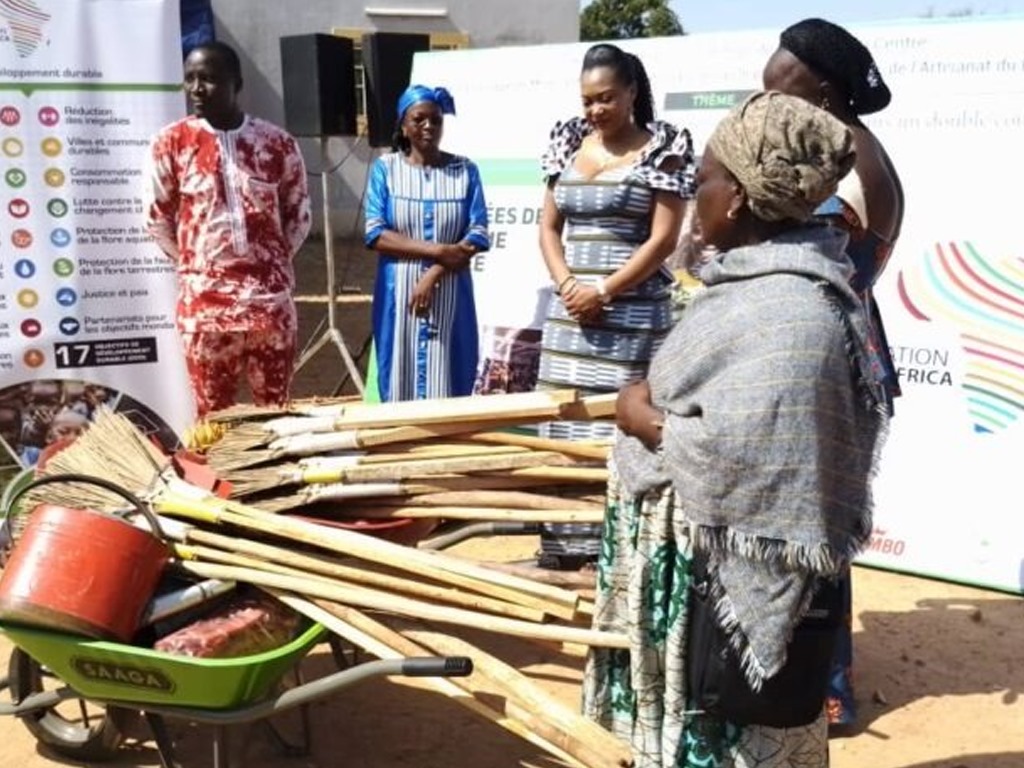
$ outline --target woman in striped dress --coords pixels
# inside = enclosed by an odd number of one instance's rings
[[[470,266],[473,255],[489,248],[486,207],[478,169],[469,159],[440,151],[444,114],[454,114],[454,102],[446,89],[412,85],[400,96],[393,152],[377,159],[372,167],[365,207],[365,243],[379,254],[372,312],[380,400],[391,401],[471,395],[478,359],[477,325]]]
[[[555,288],[543,328],[538,388],[574,387],[588,394],[615,392],[629,382],[645,377],[650,359],[672,324],[671,274],[663,263],[677,245],[686,199],[692,195],[695,170],[689,133],[654,119],[651,88],[641,60],[611,44],[597,44],[586,52],[580,79],[584,116],[558,123],[551,133],[552,144],[541,160],[547,183],[540,237],[541,248]],[[541,536],[542,565],[571,568],[597,557],[600,525],[545,526]],[[541,426],[544,436],[585,440],[610,438],[614,428],[610,422],[556,422]]]

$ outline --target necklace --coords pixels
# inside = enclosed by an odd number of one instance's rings
[[[600,170],[604,170],[611,166],[627,162],[637,155],[640,149],[630,149],[621,154],[615,154],[608,150],[601,141],[597,140],[592,144],[599,154],[598,165]]]

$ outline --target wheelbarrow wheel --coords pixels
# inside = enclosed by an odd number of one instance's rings
[[[106,761],[114,758],[124,737],[119,725],[118,708],[101,706],[82,699],[70,699],[53,708],[36,711],[21,716],[21,720],[37,740],[63,756],[84,761]],[[16,647],[10,656],[8,672],[11,697],[17,702],[30,695],[54,688],[57,679],[21,649]]]

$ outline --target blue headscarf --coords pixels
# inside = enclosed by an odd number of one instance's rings
[[[438,106],[443,114],[455,114],[455,106],[453,97],[445,87],[430,88],[422,85],[410,85],[399,98],[397,104],[398,119],[402,120],[406,111],[414,105],[426,101],[432,102]]]

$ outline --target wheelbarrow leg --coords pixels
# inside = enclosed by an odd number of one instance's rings
[[[154,738],[162,768],[181,768],[180,764],[175,760],[173,743],[163,718],[159,715],[144,711],[144,716]]]
[[[269,718],[258,721],[273,742],[276,749],[286,757],[305,757],[310,754],[312,742],[311,711],[311,705],[307,703],[297,706],[301,731],[301,741],[297,744],[286,738],[279,729]],[[293,672],[297,687],[303,685],[306,681],[300,664],[294,668]],[[334,640],[336,636],[332,636],[331,642],[332,653],[336,653],[334,661],[338,662],[338,653],[342,654],[342,660],[344,660],[344,649],[339,645],[335,648]]]
[[[213,747],[213,768],[229,768],[229,730],[227,725],[217,725],[214,730]]]

